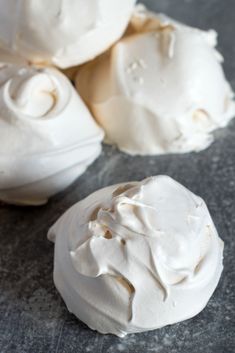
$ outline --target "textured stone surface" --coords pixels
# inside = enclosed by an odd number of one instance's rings
[[[235,120],[228,128],[219,132],[217,141],[207,150],[198,154],[156,157],[129,157],[106,145],[101,156],[77,182],[70,189],[54,198],[47,206],[36,208],[23,208],[0,206],[0,353],[83,353],[87,352],[104,353],[116,353],[120,352],[131,353],[235,353],[235,239],[234,235],[235,223]],[[173,326],[147,333],[129,336],[122,340],[110,335],[103,336],[91,330],[68,313],[53,284],[52,274],[53,266],[53,245],[47,241],[46,234],[49,227],[68,207],[100,187],[123,181],[140,180],[147,176],[167,173],[204,198],[208,205],[221,237],[225,242],[224,272],[218,287],[205,310],[195,318]],[[235,26],[234,22],[235,0],[153,0],[144,2],[153,9],[164,12],[187,23],[204,28],[215,28],[219,33],[220,47],[225,57],[225,71],[235,90],[235,45],[234,36]]]

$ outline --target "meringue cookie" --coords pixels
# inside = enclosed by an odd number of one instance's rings
[[[69,0],[71,1],[59,0],[42,1],[34,0],[27,1],[9,0],[0,0],[0,41],[3,46],[7,47],[25,57],[33,63],[52,63],[61,68],[64,68],[80,64],[92,59],[103,52],[117,40],[120,38],[125,30],[132,13],[136,0]]]
[[[0,68],[0,196],[0,200],[10,203],[36,205],[45,203],[49,197],[70,185],[78,176],[84,172],[88,165],[92,163],[100,153],[103,134],[102,130],[97,126],[83,102],[67,78],[55,69],[38,69],[25,66],[10,65]]]
[[[76,82],[77,89],[92,111],[97,120],[106,132],[106,142],[117,144],[120,149],[132,155],[138,154],[143,155],[149,154],[182,153],[193,151],[199,151],[209,146],[213,140],[211,132],[220,127],[224,127],[235,114],[234,94],[225,78],[221,64],[222,56],[215,50],[217,33],[212,30],[207,32],[182,25],[164,16],[149,12],[142,7],[137,6],[124,37],[112,47],[110,51],[93,61],[83,66],[78,72]]]
[[[223,268],[223,243],[219,237],[204,201],[168,176],[157,176],[142,181],[110,186],[94,193],[68,210],[49,231],[48,238],[55,242],[54,281],[69,310],[91,328],[104,334],[111,333],[122,337],[129,333],[133,333],[155,329],[193,317],[205,307],[217,285]]]

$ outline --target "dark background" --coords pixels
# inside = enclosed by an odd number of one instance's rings
[[[36,208],[23,208],[0,206],[0,353],[83,353],[87,352],[104,353],[116,353],[120,352],[131,353],[235,353],[235,240],[234,236],[235,220],[235,119],[227,128],[218,132],[217,141],[207,150],[198,154],[152,157],[130,157],[106,145],[101,156],[76,183],[65,192],[52,199],[47,206]],[[66,310],[65,306],[54,288],[52,277],[53,265],[53,246],[46,238],[47,230],[66,209],[98,188],[123,181],[140,180],[147,176],[167,173],[204,198],[210,210],[221,237],[225,242],[224,271],[218,287],[205,310],[193,319],[175,325],[151,332],[128,336],[124,340],[110,335],[101,335],[90,330]],[[219,48],[225,58],[225,73],[235,89],[235,0],[150,0],[144,2],[152,9],[169,15],[188,24],[205,29],[215,28],[219,34]]]

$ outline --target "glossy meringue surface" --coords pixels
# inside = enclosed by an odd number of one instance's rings
[[[77,65],[92,59],[107,49],[118,39],[119,39],[125,30],[131,15],[136,0],[60,0],[41,1],[35,0],[0,0],[1,13],[0,14],[0,42],[5,46],[25,57],[30,61],[34,63],[52,63],[57,66],[63,68]]]
[[[0,68],[0,171],[0,200],[11,203],[35,205],[45,203],[50,196],[62,190],[74,181],[100,153],[103,134],[102,130],[97,126],[82,100],[65,76],[58,71],[50,68],[41,69],[25,66],[7,65]]]
[[[217,41],[217,35],[215,31],[211,30],[207,32],[181,24],[163,15],[159,15],[148,11],[142,6],[138,5],[135,10],[125,35],[107,52],[92,62],[87,64],[80,68],[77,75],[76,84],[78,91],[89,106],[100,125],[105,129],[107,142],[115,144],[122,150],[130,154],[149,155],[171,153],[182,153],[201,150],[209,146],[213,141],[212,131],[220,127],[224,127],[235,115],[234,95],[231,88],[224,75],[221,63],[223,59],[221,55],[215,48]]]
[[[90,327],[104,334],[111,333],[122,337],[129,333],[141,332],[158,328],[190,318],[199,313],[206,305],[217,285],[222,271],[223,243],[219,237],[204,201],[168,176],[155,176],[139,182],[124,183],[104,188],[92,194],[72,207],[53,225],[48,234],[49,239],[55,242],[54,281],[69,310]]]

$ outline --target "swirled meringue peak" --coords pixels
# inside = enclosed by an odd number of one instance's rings
[[[165,16],[149,12],[142,6],[137,6],[124,37],[113,46],[110,51],[90,63],[86,64],[78,71],[76,85],[79,92],[91,108],[97,120],[105,130],[107,142],[117,144],[120,149],[128,153],[145,155],[171,153],[181,153],[201,150],[209,146],[213,140],[212,131],[220,127],[224,127],[235,114],[234,94],[225,78],[221,64],[223,58],[215,49],[217,38],[216,32],[212,30],[207,32],[180,24]]]
[[[111,333],[122,337],[129,333],[134,333],[155,329],[193,317],[205,307],[216,287],[222,272],[223,242],[219,237],[204,201],[168,176],[159,176],[149,178],[141,182],[134,182],[107,187],[94,193],[68,210],[49,231],[48,238],[55,242],[54,281],[69,310],[90,327],[104,334]]]
[[[38,69],[25,66],[10,65],[0,68],[0,196],[0,200],[10,203],[36,205],[45,203],[49,197],[60,191],[72,183],[100,153],[103,134],[102,130],[97,126],[82,100],[66,77],[55,69]]]
[[[0,0],[0,40],[1,44],[18,53],[33,63],[52,63],[61,68],[71,67],[85,62],[92,59],[103,52],[121,37],[126,28],[135,4],[136,0],[52,0],[48,1],[42,0],[25,0],[21,1],[15,0]]]

